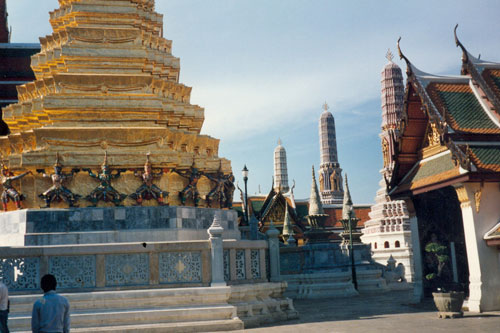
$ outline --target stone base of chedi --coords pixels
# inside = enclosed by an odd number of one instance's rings
[[[41,39],[41,52],[32,57],[32,68],[36,76],[36,81],[18,87],[19,102],[3,109],[3,117],[10,130],[10,135],[0,137],[0,150],[7,172],[3,175],[2,180],[31,171],[26,176],[9,184],[24,197],[23,208],[39,208],[46,205],[44,193],[54,186],[61,186],[82,198],[73,204],[80,206],[143,205],[161,204],[230,207],[232,195],[231,170],[230,161],[218,157],[219,140],[200,133],[204,118],[204,109],[190,103],[191,88],[179,83],[180,64],[178,59],[171,54],[172,42],[163,38],[162,16],[154,12],[154,0],[127,0],[113,1],[91,0],[59,0],[60,8],[50,13],[50,22],[54,30],[53,34]],[[108,166],[107,195],[85,200],[98,187],[98,181],[91,179],[91,172],[98,177],[106,152]],[[134,196],[143,183],[156,186],[163,195],[153,195],[150,190],[145,197]],[[60,163],[62,173],[69,177],[63,181],[49,174],[56,162]],[[67,207],[69,203],[62,193],[50,203],[51,207]],[[141,174],[148,153],[153,176],[148,179]],[[8,210],[15,209],[17,201],[14,195],[4,197]]]
[[[30,246],[53,245],[88,244],[155,242],[160,241],[204,240],[208,239],[207,230],[210,226],[215,214],[219,214],[221,225],[224,229],[223,238],[240,240],[241,236],[237,224],[237,211],[188,207],[162,206],[164,207],[132,207],[84,208],[32,210],[20,210],[0,214],[0,245],[5,246]]]

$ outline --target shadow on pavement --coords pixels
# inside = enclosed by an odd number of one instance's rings
[[[436,312],[432,299],[424,299],[421,303],[413,304],[410,302],[411,298],[410,292],[405,291],[387,292],[389,293],[364,295],[346,298],[319,299],[315,300],[305,299],[294,300],[294,305],[299,314],[299,319],[272,325],[272,326],[287,325],[291,325],[299,323],[306,323],[330,321],[337,321],[360,320],[380,319],[387,315],[407,313]]]

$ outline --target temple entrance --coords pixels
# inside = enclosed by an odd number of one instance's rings
[[[418,220],[419,231],[422,261],[423,283],[425,295],[430,295],[433,290],[436,286],[425,278],[426,275],[435,271],[433,264],[433,259],[431,255],[425,252],[425,246],[431,242],[436,242],[447,247],[447,251],[450,259],[443,269],[442,278],[446,281],[458,283],[458,287],[468,295],[469,291],[469,273],[465,241],[462,215],[459,201],[456,193],[453,187],[451,186],[415,196],[413,200]]]

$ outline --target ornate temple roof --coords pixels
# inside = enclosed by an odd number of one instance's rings
[[[401,124],[402,130],[401,137],[397,139],[398,148],[396,152],[396,167],[390,183],[391,195],[410,191],[415,194],[445,186],[461,181],[480,179],[500,179],[500,135],[500,105],[498,104],[500,75],[500,63],[480,60],[470,55],[456,37],[457,46],[462,47],[462,75],[446,76],[434,75],[421,71],[409,61],[398,46],[400,57],[406,61],[408,77],[405,98],[404,119]]]

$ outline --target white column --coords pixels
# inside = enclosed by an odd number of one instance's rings
[[[499,193],[498,183],[487,183],[482,186],[478,183],[465,183],[455,187],[461,206],[462,213],[469,270],[469,287],[470,293],[468,302],[469,310],[474,312],[478,312],[500,310],[500,264],[498,260],[498,251],[496,248],[487,246],[486,242],[483,238],[485,233],[497,223],[500,216],[500,206],[498,203]]]
[[[414,277],[413,284],[414,285],[413,300],[415,302],[420,302],[423,297],[423,283],[422,260],[420,242],[418,226],[418,220],[416,215],[412,214],[410,218],[411,242],[413,258]]]
[[[220,212],[215,212],[213,223],[207,231],[207,233],[210,235],[209,240],[211,244],[211,273],[212,277],[211,286],[226,286],[226,283],[224,279],[223,252],[223,246],[222,235],[224,228],[220,224]]]
[[[273,282],[280,281],[280,253],[278,235],[279,237],[279,232],[273,225],[272,221],[270,226],[266,233],[268,237],[269,252],[270,268],[270,280]]]

